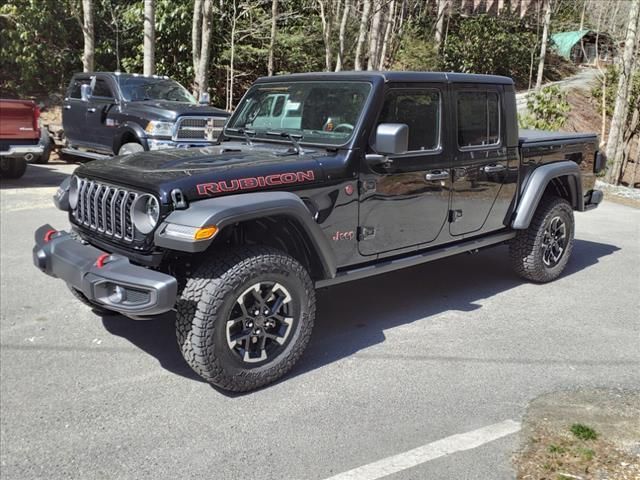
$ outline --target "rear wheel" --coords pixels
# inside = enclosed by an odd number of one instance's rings
[[[567,265],[573,247],[574,235],[574,220],[572,207],[567,200],[556,196],[543,198],[534,216],[528,229],[520,231],[510,245],[510,255],[513,266],[516,272],[525,279],[540,283],[548,282],[557,278]]]
[[[27,161],[23,158],[2,158],[0,161],[0,177],[8,179],[16,179],[21,178],[24,174],[26,170],[27,166]]]
[[[315,315],[315,291],[308,272],[298,261],[280,251],[264,247],[246,247],[217,254],[199,268],[188,281],[177,304],[177,339],[185,360],[203,379],[226,390],[247,392],[273,382],[290,370],[304,351],[311,333]]]

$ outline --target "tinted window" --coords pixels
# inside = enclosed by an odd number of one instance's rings
[[[95,85],[92,92],[92,96],[113,98],[114,96],[107,82],[103,79],[96,79]]]
[[[499,95],[495,92],[459,92],[457,96],[458,142],[459,147],[469,147],[493,145],[498,144],[500,140],[499,121],[500,123],[500,112]]]
[[[90,84],[90,79],[77,79],[73,81],[70,87],[69,93],[68,95],[70,98],[79,99],[81,98],[81,85],[86,85]]]
[[[379,123],[399,123],[406,124],[409,128],[409,151],[432,150],[437,149],[440,143],[440,93],[436,90],[392,90],[387,94]]]

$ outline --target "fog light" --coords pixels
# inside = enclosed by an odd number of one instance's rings
[[[115,285],[110,288],[110,292],[108,296],[108,300],[113,303],[117,304],[121,303],[126,300],[126,291],[122,286]]]

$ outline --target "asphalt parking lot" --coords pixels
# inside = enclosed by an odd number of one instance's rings
[[[530,400],[555,390],[598,387],[637,389],[640,381],[640,210],[607,202],[594,211],[577,215],[576,244],[566,274],[550,285],[524,283],[511,272],[504,247],[451,258],[418,267],[331,288],[320,293],[318,318],[311,344],[293,372],[273,386],[246,395],[228,395],[202,382],[183,361],[175,342],[172,315],[141,323],[120,316],[98,317],[72,297],[61,282],[41,274],[31,263],[32,232],[44,222],[65,229],[66,215],[54,209],[50,198],[58,184],[74,167],[63,164],[31,167],[23,179],[0,184],[1,230],[0,410],[1,414],[0,470],[4,479],[110,478],[325,479],[335,476],[340,479],[513,479],[512,456],[522,442],[518,428]]]

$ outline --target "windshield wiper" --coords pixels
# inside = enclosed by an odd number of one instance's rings
[[[295,136],[288,132],[284,131],[279,132],[277,131],[267,131],[264,135],[272,136],[276,136],[288,139],[291,143],[296,154],[300,155],[304,153],[301,146],[298,142],[295,137],[300,140],[304,137],[301,135],[295,135]]]
[[[256,132],[253,130],[246,129],[241,127],[240,128],[236,128],[226,127],[225,130],[243,135],[248,146],[252,146],[253,142],[250,136],[255,136]]]

